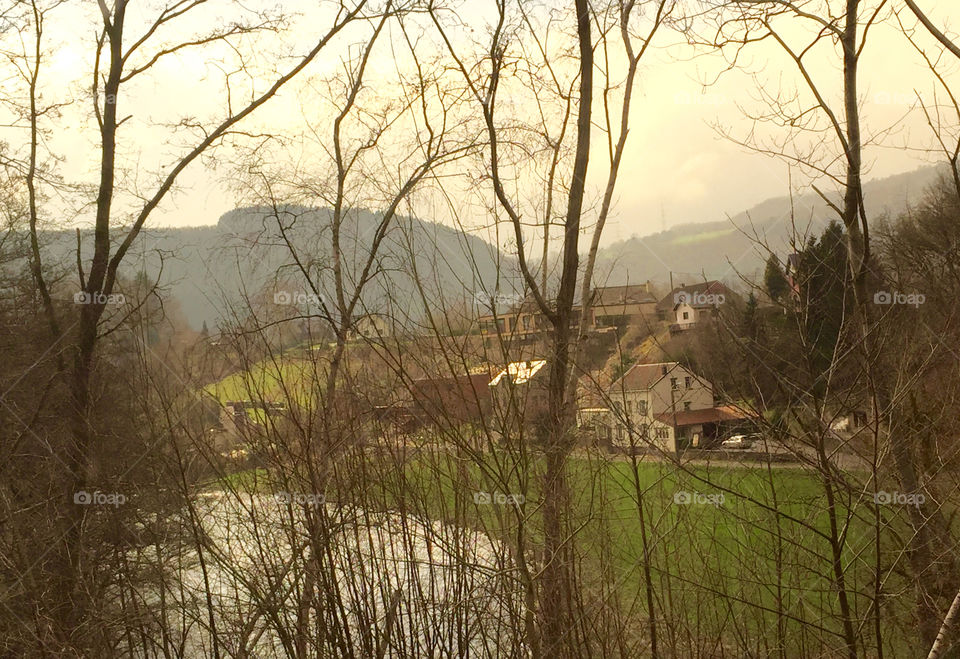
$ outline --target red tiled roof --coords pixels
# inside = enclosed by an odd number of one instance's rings
[[[725,421],[735,421],[749,418],[749,414],[744,411],[732,406],[720,406],[701,410],[678,411],[674,414],[670,413],[655,414],[654,417],[659,421],[668,425],[676,424],[678,426],[698,425],[706,423],[715,423]]]

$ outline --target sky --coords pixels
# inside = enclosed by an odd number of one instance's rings
[[[753,139],[763,143],[783,137],[784,132],[758,126],[747,117],[764,111],[762,93],[790,95],[799,83],[794,66],[774,43],[758,44],[745,52],[737,69],[727,71],[730,53],[689,46],[677,32],[664,30],[641,64],[626,151],[612,214],[604,234],[604,243],[652,233],[683,223],[716,221],[738,213],[767,198],[781,196],[807,181],[803,172],[733,141]],[[867,179],[883,177],[942,160],[933,150],[933,136],[917,103],[917,93],[929,103],[940,93],[924,62],[895,26],[888,21],[873,27],[861,61],[860,93],[865,133],[878,141],[865,147]],[[170,140],[156,124],[172,117],[193,116],[222,104],[224,66],[217,61],[225,51],[190,51],[165,58],[144,81],[133,87],[121,101],[121,115],[133,115],[123,134],[124,185],[135,190],[148,190],[151,173],[159,172],[189,141]],[[85,92],[89,86],[96,5],[91,3],[79,9],[68,8],[52,19],[46,99],[70,102],[48,140],[52,152],[62,159],[59,168],[67,179],[93,181],[97,168],[96,133]],[[222,160],[203,159],[186,170],[177,193],[162,204],[152,217],[150,226],[191,226],[215,223],[221,214],[248,201]],[[319,59],[304,78],[264,106],[246,126],[251,132],[281,128],[292,137],[308,121],[311,108],[326,93],[318,81],[340,64],[334,58]],[[266,42],[253,65],[252,84],[262,86],[256,71],[266,74],[278,66],[277,53],[301,52],[323,20],[312,3],[288,2],[282,7],[304,12],[294,24],[293,37],[281,46]],[[836,99],[842,71],[825,53],[811,53],[811,68],[831,99]],[[960,29],[960,11],[952,0],[927,0],[924,4],[932,19],[948,31]],[[603,143],[596,139],[589,182],[595,199],[604,183]],[[321,152],[303,148],[292,138],[285,149],[293,167],[301,167]],[[374,65],[376,74],[389,78],[393,64],[383,51]],[[958,64],[944,59],[942,71],[956,83]],[[15,143],[23,135],[4,126],[0,139]],[[919,42],[935,55],[936,43],[925,34],[918,34]],[[243,75],[234,73],[235,98],[242,96]],[[211,21],[226,20],[214,9],[204,10]],[[788,31],[788,37],[799,43],[807,34]],[[90,210],[75,206],[79,223]],[[904,12],[905,24],[914,25],[913,17]],[[812,151],[821,156],[832,152],[822,148]],[[181,37],[175,29],[164,38]],[[89,29],[75,29],[83,21]]]

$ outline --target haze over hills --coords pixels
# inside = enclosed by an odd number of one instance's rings
[[[672,270],[675,285],[703,279],[721,279],[735,285],[741,275],[751,277],[761,273],[768,253],[755,243],[758,238],[780,255],[790,251],[790,238],[819,233],[837,215],[816,193],[812,192],[793,198],[791,211],[791,199],[785,196],[769,199],[727,220],[706,223],[686,224],[644,237],[634,237],[602,248],[598,254],[596,283],[615,285],[651,280],[663,283],[668,282]],[[945,171],[941,168],[933,166],[881,179],[865,182],[864,187],[865,204],[868,217],[874,223],[885,216],[896,217],[921,198],[924,191]]]
[[[128,279],[143,271],[153,280],[159,275],[163,290],[195,330],[205,323],[211,328],[246,296],[263,299],[278,290],[303,291],[303,276],[297,272],[296,259],[313,272],[326,298],[333,300],[329,210],[286,205],[280,212],[284,233],[270,208],[239,208],[224,214],[215,225],[185,228],[157,228],[144,231],[132,249],[122,275]],[[813,192],[794,199],[794,220],[792,224],[789,197],[772,198],[728,220],[678,226],[659,233],[619,242],[599,250],[595,284],[614,285],[652,280],[665,285],[673,271],[675,285],[703,279],[722,279],[735,286],[738,272],[747,277],[758,277],[768,254],[753,241],[756,235],[781,255],[789,251],[789,235],[818,233],[836,214]],[[381,273],[369,282],[363,301],[368,311],[416,318],[423,314],[423,302],[414,278],[425,282],[423,294],[431,305],[450,307],[466,305],[477,311],[488,304],[492,293],[505,305],[516,299],[518,272],[515,259],[480,238],[438,223],[400,216],[385,235],[375,269]],[[865,183],[867,211],[873,220],[902,213],[941,174],[940,168],[931,167]],[[381,215],[366,210],[351,214],[340,236],[347,258],[343,268],[349,290],[361,276],[362,258],[373,239]],[[66,231],[48,234],[53,253],[66,265],[74,260],[75,236]],[[295,261],[286,242],[297,252]]]
[[[153,282],[158,276],[163,291],[195,330],[205,323],[213,330],[219,318],[230,317],[234,308],[241,318],[245,313],[242,298],[271,302],[274,292],[309,293],[297,265],[298,260],[320,284],[321,295],[327,300],[335,300],[330,242],[330,210],[286,205],[279,209],[283,230],[270,208],[238,208],[223,215],[216,225],[184,228],[154,228],[141,233],[124,265],[122,276],[129,279],[144,271]],[[470,305],[489,298],[488,292],[513,290],[509,282],[516,270],[511,261],[502,260],[495,247],[479,238],[436,223],[408,217],[396,217],[383,238],[379,254],[357,313],[389,313],[416,319],[425,307],[414,280],[414,269],[429,303],[443,306]],[[343,275],[348,294],[362,275],[363,261],[383,215],[363,210],[350,213],[341,228],[340,242],[344,253]],[[51,251],[61,263],[70,264],[75,237],[66,231],[48,235]]]

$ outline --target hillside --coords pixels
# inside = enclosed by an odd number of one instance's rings
[[[297,260],[312,272],[327,300],[334,299],[330,220],[330,210],[289,206],[279,209],[283,230],[269,208],[239,208],[224,214],[214,226],[151,229],[143,232],[132,248],[122,275],[128,279],[145,270],[152,280],[159,276],[165,296],[175,301],[186,320],[197,330],[205,323],[212,329],[219,318],[231,315],[231,308],[241,308],[244,295],[253,298],[278,290],[304,291],[302,274],[298,271]],[[414,282],[414,268],[430,304],[451,306],[472,304],[487,291],[511,289],[509,280],[516,268],[485,241],[439,224],[408,217],[397,217],[385,235],[362,301],[371,313],[391,311],[415,319],[422,314],[423,304]],[[349,214],[342,228],[340,239],[344,255],[344,280],[349,293],[362,276],[363,259],[373,240],[382,215],[364,210]],[[75,237],[65,231],[46,236],[55,260],[70,263]],[[90,253],[91,247],[85,243],[83,252]],[[84,235],[84,242],[92,240],[92,235]]]
[[[279,209],[283,230],[270,208],[238,208],[223,215],[215,225],[183,228],[158,228],[144,231],[131,250],[122,274],[129,280],[144,270],[152,280],[159,276],[163,292],[195,330],[205,323],[212,328],[247,296],[254,298],[276,290],[302,290],[303,277],[297,270],[297,260],[310,269],[328,299],[333,299],[329,209],[286,206]],[[819,232],[834,215],[823,201],[812,193],[794,199],[794,221],[791,225],[791,201],[788,197],[773,198],[724,221],[681,225],[656,234],[621,241],[599,250],[595,284],[613,285],[645,281],[668,282],[672,270],[675,285],[704,277],[736,284],[737,272],[749,277],[759,274],[767,255],[752,239],[756,235],[781,254],[789,250],[789,236]],[[396,314],[414,321],[423,314],[423,303],[414,278],[424,283],[423,296],[434,306],[477,308],[477,300],[489,301],[489,292],[501,290],[501,300],[512,300],[518,278],[515,260],[480,238],[438,223],[400,216],[384,237],[374,276],[367,284],[363,301],[369,311]],[[867,211],[873,219],[900,213],[938,177],[940,169],[930,167],[866,183]],[[346,257],[344,274],[348,290],[360,279],[363,256],[370,246],[381,215],[367,210],[352,213],[342,229],[341,244]],[[75,236],[68,232],[53,232],[45,235],[53,261],[59,261],[67,273],[74,258]],[[92,235],[84,234],[84,253],[90,254]]]
[[[737,273],[750,277],[761,271],[768,254],[755,243],[758,238],[780,255],[789,249],[791,235],[801,236],[819,232],[836,215],[818,195],[813,191],[793,199],[793,222],[791,222],[791,201],[789,197],[780,197],[767,200],[727,220],[713,222],[681,225],[659,233],[620,241],[600,250],[597,265],[598,280],[614,285],[650,280],[667,283],[672,270],[675,283],[701,278],[726,280],[735,283]],[[918,199],[925,189],[936,180],[942,170],[937,167],[928,167],[906,173],[866,182],[864,186],[865,202],[868,217],[874,222],[884,216],[895,217],[904,211],[912,200]]]

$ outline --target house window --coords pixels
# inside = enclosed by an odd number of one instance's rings
[[[692,378],[689,376],[685,376],[684,381],[685,387],[686,389],[690,389],[692,384]]]
[[[523,326],[525,330],[526,330],[530,329],[531,319],[532,318],[528,315],[523,317]]]
[[[691,409],[691,402],[687,401],[688,402],[684,402],[684,411],[690,411]]]
[[[676,390],[679,388],[678,379],[674,377],[670,379],[671,387],[671,389]]]
[[[689,318],[689,312],[683,312],[682,316],[683,320],[688,320]]]
[[[665,376],[666,374],[667,376],[667,367],[666,365],[662,365],[661,368],[661,375]]]
[[[638,413],[645,416],[647,413],[647,400],[643,399],[637,401],[637,405]]]
[[[669,429],[665,428],[658,428],[656,431],[656,439],[665,439],[669,438]]]

